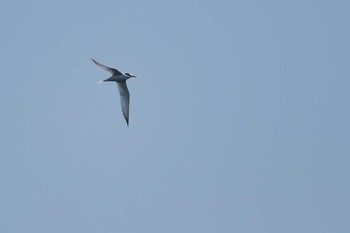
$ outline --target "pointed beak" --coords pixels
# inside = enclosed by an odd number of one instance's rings
[[[131,74],[131,78],[132,77],[136,78],[138,76]]]

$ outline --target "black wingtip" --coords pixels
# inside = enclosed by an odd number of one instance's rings
[[[98,62],[92,58],[90,59],[92,60],[94,64],[98,65]]]

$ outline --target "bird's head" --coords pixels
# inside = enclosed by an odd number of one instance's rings
[[[137,76],[129,73],[125,73],[125,75],[126,75],[132,78],[132,77],[136,78]]]

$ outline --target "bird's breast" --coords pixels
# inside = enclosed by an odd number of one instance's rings
[[[111,81],[125,81],[131,77],[129,77],[125,75],[121,74],[119,75],[114,75],[110,78],[108,79]]]

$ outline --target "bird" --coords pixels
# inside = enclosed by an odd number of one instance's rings
[[[129,91],[126,84],[126,80],[130,78],[135,78],[138,76],[128,73],[124,73],[114,68],[109,67],[102,64],[98,62],[91,58],[91,59],[96,65],[112,74],[112,76],[107,79],[99,81],[96,84],[104,82],[115,82],[117,83],[120,95],[121,106],[123,114],[127,124],[128,127],[129,125],[129,108],[130,96]]]

